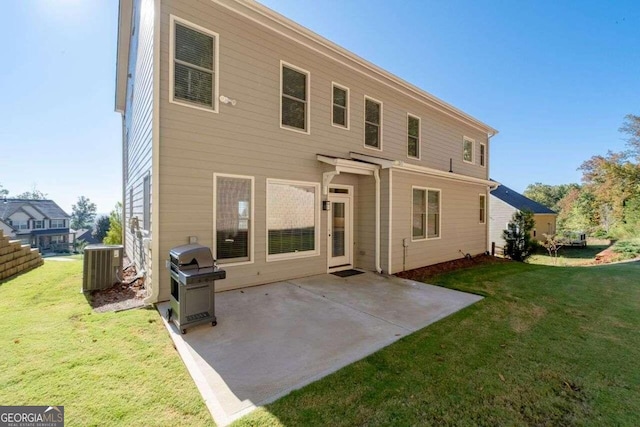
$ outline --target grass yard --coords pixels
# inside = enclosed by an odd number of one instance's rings
[[[586,247],[562,247],[558,252],[558,256],[557,260],[553,257],[549,256],[547,250],[542,247],[538,248],[537,252],[526,261],[531,264],[535,264],[557,266],[577,266],[594,264],[596,255],[611,246],[610,240],[592,240],[590,239]]]
[[[66,426],[112,425],[141,426],[189,426],[212,425],[211,417],[191,378],[188,374],[155,310],[143,309],[117,313],[94,314],[81,292],[82,263],[78,261],[60,262],[47,260],[44,266],[16,278],[0,284],[0,344],[2,351],[0,362],[0,404],[5,405],[64,405]]]
[[[605,425],[640,426],[640,367],[640,262],[605,266],[564,268],[506,262],[460,270],[432,278],[431,283],[483,295],[485,299],[378,352],[237,421],[235,426],[350,425]]]

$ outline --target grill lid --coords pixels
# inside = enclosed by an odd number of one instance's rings
[[[214,260],[210,248],[199,244],[188,244],[172,248],[169,252],[171,261],[174,266],[180,269],[198,269],[214,267]]]

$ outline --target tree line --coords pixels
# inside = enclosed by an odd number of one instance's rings
[[[558,213],[557,227],[559,231],[583,231],[593,236],[600,237],[624,238],[640,236],[640,116],[629,114],[624,119],[619,131],[626,135],[627,149],[620,152],[609,151],[606,155],[596,155],[583,162],[579,169],[582,173],[582,184],[573,183],[558,185],[549,185],[538,182],[527,187],[523,195],[550,208]]]

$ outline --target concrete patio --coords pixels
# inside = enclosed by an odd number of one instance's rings
[[[434,286],[367,272],[359,275],[343,278],[327,274],[220,293],[216,294],[217,327],[202,325],[190,329],[182,336],[173,324],[165,323],[178,350],[218,425],[225,425],[255,409],[369,355],[401,338],[467,306],[480,300],[478,296]],[[169,303],[162,303],[157,306],[164,319]]]

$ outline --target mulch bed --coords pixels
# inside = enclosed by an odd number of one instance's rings
[[[131,265],[123,270],[123,278],[122,283],[116,284],[109,288],[102,290],[92,291],[89,296],[89,301],[95,312],[103,313],[104,312],[115,312],[144,306],[143,300],[147,294],[144,285],[144,278],[136,278],[137,274],[135,265]]]
[[[462,258],[433,265],[397,273],[395,275],[401,278],[417,281],[422,281],[444,273],[465,268],[486,264],[494,264],[508,262],[513,262],[507,259],[506,259],[483,254],[468,258]]]

